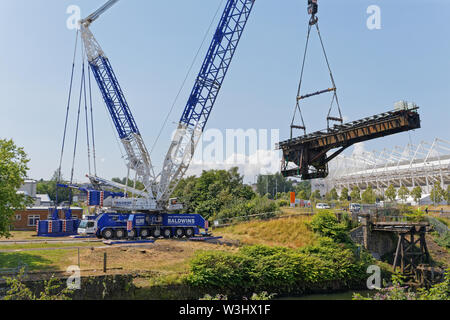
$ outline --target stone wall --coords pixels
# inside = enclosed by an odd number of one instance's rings
[[[81,278],[81,289],[72,291],[68,296],[74,300],[105,300],[128,299],[133,297],[136,289],[133,283],[134,276],[130,274],[124,275],[108,275],[84,277]],[[40,280],[38,281],[24,281],[24,283],[38,298],[45,288],[45,280]],[[56,292],[59,292],[65,288],[67,284],[67,278],[58,278],[55,284],[61,288]],[[8,289],[5,283],[1,283],[0,286],[0,297],[5,294]]]

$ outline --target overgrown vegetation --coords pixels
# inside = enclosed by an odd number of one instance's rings
[[[17,192],[18,190],[23,184],[27,176],[28,169],[27,165],[29,161],[25,152],[22,148],[17,147],[12,140],[4,140],[0,139],[0,237],[9,237],[10,224],[12,224],[15,210],[22,209],[27,205],[31,203],[31,199],[25,195]]]
[[[341,288],[349,288],[361,285],[367,277],[366,271],[368,266],[374,262],[372,257],[364,251],[360,252],[354,244],[346,236],[347,226],[331,216],[330,212],[323,212],[316,215],[310,224],[311,228],[317,232],[321,239],[315,244],[301,248],[273,247],[261,245],[247,246],[242,247],[237,253],[213,251],[199,251],[190,263],[190,274],[183,280],[190,286],[227,294],[245,294],[264,291],[285,294],[301,293],[310,289],[324,287],[332,283]]]
[[[40,295],[35,295],[29,287],[24,283],[25,273],[23,268],[19,273],[17,277],[5,278],[6,284],[9,289],[8,290],[2,300],[71,300],[69,296],[70,290],[66,288],[62,288],[62,285],[57,283],[57,279],[53,277],[49,280],[44,282],[44,287],[43,291],[38,294]]]
[[[365,297],[359,294],[354,294],[353,300],[450,300],[450,268],[445,274],[444,281],[433,286],[430,289],[420,288],[413,292],[409,287],[405,285],[402,277],[398,275],[394,275],[392,278],[392,285],[378,290],[376,294],[370,297]]]
[[[186,206],[184,212],[201,214],[207,219],[211,218],[220,219],[251,215],[255,214],[272,212],[276,211],[278,207],[276,203],[270,200],[265,196],[259,196],[253,191],[251,187],[243,183],[243,176],[239,175],[238,168],[233,168],[227,171],[223,170],[218,170],[204,171],[200,177],[193,176],[182,180],[177,187],[173,194],[176,197]]]

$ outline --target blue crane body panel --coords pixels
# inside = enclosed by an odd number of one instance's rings
[[[163,234],[166,237],[171,237],[176,235],[178,230],[183,231],[178,236],[182,234],[188,237],[194,236],[200,234],[200,229],[204,229],[208,232],[208,223],[201,215],[195,214],[152,214],[138,213],[134,214],[106,213],[102,213],[96,219],[96,228],[95,235],[100,238],[112,239],[115,235],[116,238],[145,238],[152,236],[156,238]],[[119,231],[120,236],[117,235],[116,231]],[[158,231],[155,236],[155,230]]]

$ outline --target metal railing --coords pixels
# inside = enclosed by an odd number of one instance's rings
[[[230,218],[220,219],[215,220],[213,224],[213,228],[221,228],[241,223],[249,222],[257,220],[274,220],[284,218],[294,217],[301,216],[310,216],[314,214],[314,208],[306,208],[301,212],[290,214],[285,214],[281,211],[277,211],[265,213],[243,216],[239,216]],[[298,209],[295,210],[298,211]]]
[[[24,263],[19,263],[17,267],[13,268],[1,268],[0,271],[0,279],[6,276],[16,276],[20,273],[23,268],[24,272],[24,275],[26,275],[28,271],[28,265]]]

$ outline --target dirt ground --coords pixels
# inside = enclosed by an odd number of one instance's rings
[[[433,260],[440,266],[444,268],[450,268],[450,252],[444,248],[440,247],[434,240],[432,235],[427,235],[426,238],[427,246],[430,254]]]

